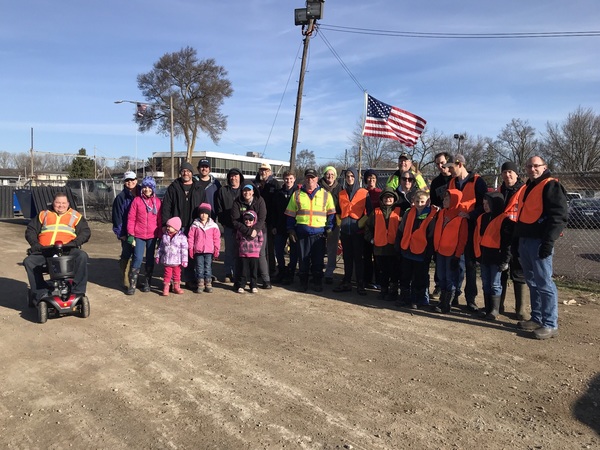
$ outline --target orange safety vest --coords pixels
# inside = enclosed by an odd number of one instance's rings
[[[400,212],[400,207],[395,207],[390,214],[387,226],[383,213],[380,208],[375,209],[375,220],[374,237],[373,242],[376,247],[383,247],[389,244],[394,244],[399,224],[401,219]]]
[[[340,217],[342,219],[349,217],[356,220],[362,217],[366,211],[366,199],[369,195],[367,190],[364,188],[359,188],[356,192],[352,200],[350,201],[347,191],[345,189],[340,192],[339,197],[339,204],[341,212]]]
[[[462,198],[460,204],[462,210],[468,213],[472,212],[475,208],[476,201],[476,197],[475,186],[477,181],[480,176],[478,174],[474,174],[473,181],[470,181],[464,184],[462,192],[463,193]],[[455,177],[452,177],[449,183],[448,189],[457,189],[456,184]]]
[[[508,218],[514,222],[517,218],[519,207],[519,199],[523,190],[527,187],[524,184],[518,191],[514,193],[505,207],[504,212]]]
[[[483,235],[480,234],[482,215],[477,218],[473,241],[475,257],[481,257],[481,246],[494,249],[499,249],[500,247],[501,229],[503,221],[508,216],[504,213],[501,213],[490,222],[488,224]]]
[[[432,207],[430,212],[426,218],[421,223],[417,229],[413,231],[414,222],[416,217],[416,208],[411,208],[407,215],[400,247],[404,250],[409,250],[415,255],[420,255],[425,251],[427,244],[427,230],[428,226],[438,212],[437,208]]]
[[[434,231],[434,249],[440,254],[444,256],[453,256],[455,253],[457,248],[460,230],[464,218],[458,215],[450,220],[447,224],[444,225],[445,213],[446,212],[443,208],[438,214],[438,215]]]
[[[531,224],[537,221],[541,218],[543,211],[543,191],[546,184],[551,181],[555,181],[555,179],[550,177],[543,180],[528,193],[527,202],[525,202],[524,198],[526,190],[525,189],[520,192],[519,199],[518,201],[520,206],[518,213],[518,222],[529,224]]]
[[[42,225],[38,238],[39,243],[44,246],[54,245],[55,241],[61,241],[66,244],[76,238],[75,228],[81,219],[81,214],[76,211],[70,209],[63,214],[59,216],[56,212],[47,210],[40,212],[38,218]]]

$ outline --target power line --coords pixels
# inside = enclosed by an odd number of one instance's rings
[[[358,80],[343,61],[339,55],[332,46],[326,37],[321,30],[320,24],[317,29],[318,32],[317,35],[320,36],[334,56],[338,61],[346,72],[359,88],[363,93],[365,90],[361,83]]]
[[[540,32],[521,32],[499,33],[456,33],[397,31],[360,28],[323,24],[319,24],[319,28],[330,31],[341,32],[356,34],[363,34],[396,37],[439,39],[513,39],[536,38],[560,38],[583,37],[600,37],[600,31],[562,31]]]

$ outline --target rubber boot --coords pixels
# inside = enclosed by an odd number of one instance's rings
[[[168,283],[164,283],[163,287],[162,296],[169,296],[170,292],[170,282]]]
[[[526,283],[520,283],[514,282],[513,284],[515,299],[515,308],[517,320],[524,321],[528,320],[525,305],[523,301],[523,297],[525,289]]]
[[[180,282],[174,282],[173,286],[173,290],[175,294],[182,294],[185,292],[181,289],[180,284]]]
[[[204,279],[197,279],[196,282],[197,282],[197,286],[194,292],[199,294],[203,292],[205,288],[205,283]]]
[[[205,283],[204,292],[208,293],[212,293],[213,291],[212,282],[212,278],[208,280],[205,280]]]
[[[133,267],[130,271],[129,276],[129,286],[126,293],[128,295],[133,295],[135,294],[137,282],[140,270],[139,268],[137,269],[133,269]]]
[[[144,283],[143,284],[141,288],[142,293],[143,292],[150,292],[153,273],[153,270],[146,270]]]
[[[123,282],[123,285],[125,289],[129,289],[129,273],[130,269],[131,259],[123,260],[125,259],[120,259],[119,262],[119,266]]]
[[[490,295],[491,308],[490,312],[486,315],[485,319],[491,321],[492,321],[496,320],[499,314],[499,310],[501,299],[501,295]]]

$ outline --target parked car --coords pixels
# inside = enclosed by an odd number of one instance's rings
[[[576,192],[568,192],[566,193],[567,199],[567,203],[570,203],[572,200],[577,199],[582,199],[582,195],[580,193]]]
[[[591,228],[600,227],[600,198],[588,198],[584,199],[574,199],[570,201],[567,226],[571,228]]]
[[[168,186],[165,186],[161,187],[157,187],[155,194],[158,198],[162,200],[164,197],[166,193]]]

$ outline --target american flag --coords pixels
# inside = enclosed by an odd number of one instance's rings
[[[137,103],[137,113],[138,117],[143,117],[146,111],[148,105],[146,104],[141,103]]]
[[[383,103],[368,94],[367,109],[367,115],[364,126],[363,135],[397,140],[406,146],[411,147],[415,145],[425,126],[426,121],[420,117],[402,109]]]

